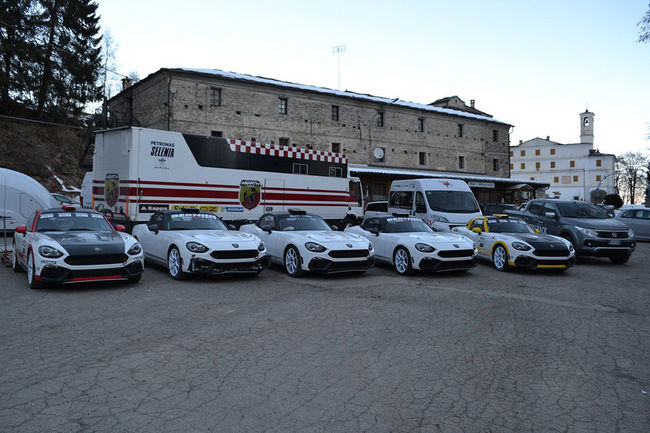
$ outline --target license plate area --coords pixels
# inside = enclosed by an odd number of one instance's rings
[[[610,240],[610,245],[617,246],[623,245],[622,244],[622,240]]]

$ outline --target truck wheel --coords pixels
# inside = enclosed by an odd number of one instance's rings
[[[407,250],[403,247],[398,247],[394,254],[393,260],[394,266],[397,271],[400,275],[406,276],[412,273],[411,259],[410,255]]]
[[[302,270],[301,259],[300,254],[296,247],[290,245],[286,250],[284,260],[285,268],[290,277],[297,277],[301,276],[303,272]]]
[[[508,258],[506,249],[501,245],[497,245],[493,251],[492,258],[494,266],[498,271],[507,271],[509,267],[508,262]]]
[[[182,259],[178,248],[174,246],[170,250],[168,254],[168,259],[167,261],[169,273],[172,278],[176,280],[181,280],[186,278],[186,273],[182,269]]]
[[[573,246],[576,256],[577,254],[577,246],[573,239],[571,235],[565,234],[564,234],[560,236],[570,242]]]
[[[20,273],[24,271],[18,261],[16,247],[14,243],[13,247],[12,258],[12,268],[15,273]]]
[[[27,278],[28,284],[31,289],[40,289],[43,285],[41,281],[36,280],[35,267],[33,256],[33,252],[30,251],[28,256],[27,269]]]
[[[609,257],[610,261],[614,264],[620,265],[621,264],[625,264],[629,259],[631,255],[627,254],[627,255]]]

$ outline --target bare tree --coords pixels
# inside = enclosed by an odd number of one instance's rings
[[[638,41],[646,43],[650,41],[650,3],[649,8],[645,15],[638,24],[640,28],[640,33]]]
[[[650,159],[648,155],[638,152],[626,152],[616,158],[616,182],[619,193],[625,202],[633,203],[644,200],[648,166]]]

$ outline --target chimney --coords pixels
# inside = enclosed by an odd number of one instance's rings
[[[131,86],[133,82],[131,81],[133,80],[128,77],[126,77],[121,80],[122,84],[122,90],[125,90]]]
[[[548,141],[550,141],[550,136],[547,136],[546,139]]]
[[[519,141],[519,144],[522,144],[523,142],[523,141],[521,138]]]
[[[475,108],[475,101],[476,100],[472,99],[471,98],[470,103],[471,108]]]

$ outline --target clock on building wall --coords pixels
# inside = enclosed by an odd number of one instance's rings
[[[373,152],[374,157],[379,160],[383,159],[385,154],[384,149],[380,147],[376,147]]]
[[[584,126],[589,126],[589,118],[585,117],[584,120]]]

